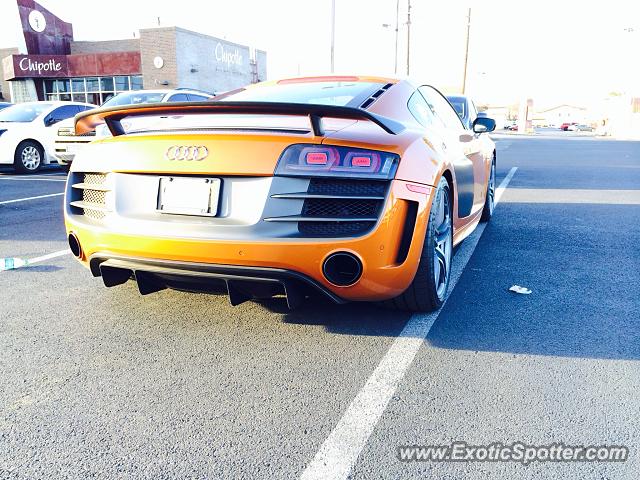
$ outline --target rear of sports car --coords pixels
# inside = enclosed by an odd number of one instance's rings
[[[430,199],[428,187],[394,178],[403,155],[401,125],[349,108],[343,109],[316,105],[221,102],[197,106],[169,106],[147,111],[120,109],[102,115],[116,136],[91,144],[74,159],[66,187],[65,215],[70,247],[75,256],[109,287],[134,279],[143,295],[165,288],[227,294],[234,305],[250,299],[284,295],[292,308],[308,295],[319,294],[334,302],[386,300],[401,294],[413,280],[421,251]],[[144,128],[123,132],[121,119],[137,115],[145,116]],[[179,127],[180,121],[194,117],[198,126]],[[80,127],[93,118],[79,118]],[[161,118],[152,127],[148,117]]]

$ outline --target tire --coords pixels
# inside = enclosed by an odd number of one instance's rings
[[[481,222],[488,222],[492,217],[495,206],[495,191],[496,187],[495,176],[496,161],[494,156],[491,166],[490,173],[487,183],[487,190],[485,202],[482,213],[481,218]]]
[[[40,144],[34,141],[28,140],[20,143],[17,148],[14,157],[14,169],[20,173],[34,173],[40,170],[44,162],[44,150]]]
[[[449,185],[446,179],[442,177],[437,187],[429,216],[426,235],[416,275],[407,290],[397,297],[384,303],[385,305],[396,309],[417,312],[430,312],[441,307],[446,297],[450,276],[453,246],[452,207],[453,202]]]

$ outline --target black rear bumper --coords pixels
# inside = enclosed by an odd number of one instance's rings
[[[308,294],[316,291],[337,304],[346,302],[319,283],[307,276],[297,272],[285,269],[185,262],[127,257],[98,252],[90,257],[89,263],[92,274],[96,277],[102,277],[104,284],[108,287],[119,285],[131,279],[136,281],[141,294],[145,295],[167,288],[196,292],[217,293],[227,293],[233,306],[255,298],[267,298],[280,294],[285,294],[289,308],[296,308]]]

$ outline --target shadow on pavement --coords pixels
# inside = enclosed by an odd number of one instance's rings
[[[301,325],[321,325],[329,332],[347,335],[390,336],[397,336],[401,331],[410,317],[410,313],[395,311],[375,304],[361,303],[351,303],[343,305],[335,305],[319,299],[310,299],[297,309],[285,312],[283,319],[285,323]]]
[[[634,206],[606,205],[506,204],[500,206],[497,216],[487,228],[451,297],[427,336],[427,343],[434,347],[450,349],[568,357],[640,360],[640,305],[636,287],[640,282],[640,248],[637,243],[640,221],[640,209]],[[514,284],[531,288],[532,295],[519,295],[507,291]]]
[[[19,272],[38,273],[49,273],[58,271],[63,270],[63,267],[58,266],[54,265],[29,265],[21,268],[20,267]],[[10,274],[18,272],[18,269],[14,269],[12,270],[8,270],[7,273]]]

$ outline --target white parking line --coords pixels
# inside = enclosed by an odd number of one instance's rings
[[[64,192],[60,193],[58,193],[29,197],[18,199],[14,199],[10,200],[0,201],[0,205],[4,204],[8,204],[20,202],[37,199],[45,198],[64,195]]]
[[[34,264],[43,262],[52,259],[67,255],[73,253],[68,249],[50,253],[42,256],[29,259],[14,258],[0,258],[0,272],[10,270],[14,270],[30,266]],[[9,261],[9,267],[5,262]]]
[[[498,204],[508,185],[511,180],[515,174],[517,167],[513,167],[506,176],[500,184],[496,189],[495,196],[495,204]]]
[[[55,177],[65,177],[67,173],[56,172],[54,171],[49,173],[29,174],[17,174],[9,172],[5,173],[0,173],[0,178],[5,177],[11,177],[13,178],[18,177],[22,178]]]
[[[364,386],[351,403],[344,414],[301,476],[302,480],[329,479],[346,479],[373,430],[384,412],[388,403],[415,357],[425,338],[439,314],[439,311],[427,314],[413,314],[407,323]],[[449,292],[453,290],[474,251],[487,224],[480,224],[472,235],[463,242],[456,254],[452,267]],[[517,169],[513,167],[496,190],[495,200],[497,204]]]
[[[38,257],[32,258],[33,259],[28,259],[27,264],[28,265],[34,264],[35,263],[39,263],[55,258],[70,254],[73,253],[68,249],[67,249],[55,252]]]
[[[66,178],[40,178],[18,177],[14,177],[0,176],[0,180],[21,181],[38,181],[61,182],[66,182]]]

